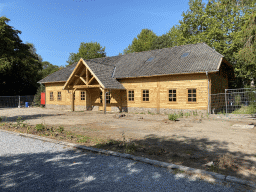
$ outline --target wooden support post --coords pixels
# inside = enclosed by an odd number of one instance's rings
[[[71,94],[71,111],[74,111],[74,91],[72,89]]]
[[[103,97],[103,109],[105,115],[106,113],[106,89],[103,89],[102,95]]]
[[[156,103],[157,113],[160,114],[160,78],[156,78],[158,79],[157,86],[157,99],[156,101],[157,105]]]

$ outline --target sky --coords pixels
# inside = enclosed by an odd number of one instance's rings
[[[55,65],[62,66],[67,65],[66,61],[68,60],[70,53],[77,53],[80,46],[81,42],[98,42],[105,49],[107,57],[115,56],[122,52],[142,30],[146,28],[151,30],[159,36],[168,32],[174,25],[179,24],[179,20],[182,20],[182,13],[189,9],[188,0],[96,0],[18,0],[14,1],[8,0],[0,0],[0,17],[4,16],[10,19],[9,25],[22,32],[19,36],[24,43],[34,43],[37,54],[41,55],[43,61],[47,61]]]

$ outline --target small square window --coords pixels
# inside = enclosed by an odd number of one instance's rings
[[[58,101],[61,101],[62,97],[61,99],[61,92],[58,92],[58,98],[57,96]]]
[[[54,101],[54,99],[53,92],[50,92],[50,101]]]
[[[134,90],[129,90],[128,93],[128,101],[134,101]]]
[[[196,102],[197,98],[196,100],[196,89],[188,89],[188,102]]]
[[[176,102],[177,101],[176,94],[176,89],[170,89],[169,92],[169,102]]]
[[[81,100],[85,100],[85,92],[83,91],[81,91]]]
[[[143,98],[142,96],[143,101],[149,101],[149,90],[143,90],[143,95],[142,93]]]

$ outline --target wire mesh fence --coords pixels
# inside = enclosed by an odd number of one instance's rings
[[[7,108],[22,107],[31,106],[33,105],[34,95],[28,95],[24,96],[0,96],[0,108]]]
[[[243,108],[255,106],[256,98],[256,89],[254,88],[241,88],[237,89],[225,89],[225,93],[211,94],[211,113],[215,114],[219,112],[227,113],[231,113],[235,111],[236,111],[238,114],[240,109],[241,113]]]

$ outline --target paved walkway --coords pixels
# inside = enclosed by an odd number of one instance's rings
[[[81,151],[58,144],[20,136],[16,134],[4,132],[0,131],[0,192],[11,191],[65,191],[91,191],[95,192],[100,191],[155,191],[205,191],[209,192],[214,191],[241,191],[238,185],[226,186],[208,183],[204,181],[199,181],[192,178],[187,178],[181,174],[174,175],[166,169],[135,161],[118,157],[102,155],[95,153]]]

